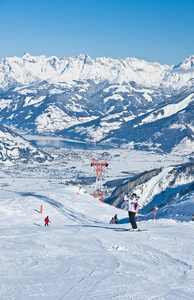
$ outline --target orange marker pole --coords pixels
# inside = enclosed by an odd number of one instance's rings
[[[40,208],[40,214],[44,213],[43,212],[43,205],[41,205]]]
[[[157,206],[155,206],[155,207],[154,220],[156,220],[156,214]]]

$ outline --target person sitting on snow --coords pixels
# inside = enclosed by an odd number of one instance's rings
[[[118,221],[117,214],[113,217],[112,216],[112,220],[111,218],[110,224],[117,224]]]

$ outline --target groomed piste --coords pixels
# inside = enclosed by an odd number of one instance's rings
[[[158,210],[158,219],[154,220],[152,218],[138,223],[138,227],[148,231],[136,233],[121,232],[114,229],[130,228],[127,217],[127,211],[118,209],[103,203],[81,190],[73,186],[57,188],[44,189],[40,187],[35,190],[29,190],[26,186],[22,192],[0,191],[0,256],[1,260],[0,267],[0,299],[34,299],[53,299],[57,300],[62,299],[93,299],[97,300],[106,299],[193,299],[194,291],[193,281],[194,271],[193,243],[194,237],[194,221],[163,218],[162,211]],[[114,225],[109,224],[110,218],[117,213],[120,222]],[[51,222],[49,227],[44,227],[44,218],[48,215]],[[189,202],[193,206],[193,196],[191,192]],[[40,214],[40,205],[43,205],[43,214]],[[184,211],[184,204],[180,209]]]

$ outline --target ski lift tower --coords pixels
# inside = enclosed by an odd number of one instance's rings
[[[103,197],[102,182],[102,178],[103,172],[104,172],[106,167],[108,167],[108,163],[107,162],[108,158],[101,162],[96,161],[93,157],[92,160],[91,166],[93,166],[95,171],[96,171],[96,180],[94,193],[94,197],[99,197],[99,198],[103,203]]]

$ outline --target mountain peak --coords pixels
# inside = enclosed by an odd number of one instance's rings
[[[193,69],[194,67],[194,55],[192,55],[186,58],[178,65],[174,66],[174,68],[188,69]]]
[[[23,58],[27,59],[25,58],[31,58],[32,56],[27,52],[26,51],[22,57]]]
[[[75,57],[83,60],[87,58],[91,59],[89,55],[85,54],[80,54],[77,56]]]
[[[76,55],[76,59],[80,60],[84,62],[84,64],[88,64],[92,65],[93,64],[92,60],[90,56],[86,54],[81,54],[77,56]]]

